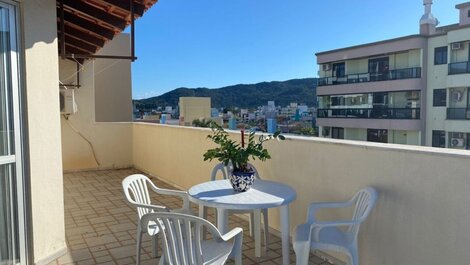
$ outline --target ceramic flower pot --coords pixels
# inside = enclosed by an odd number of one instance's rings
[[[235,192],[244,192],[250,189],[254,182],[255,178],[255,173],[256,172],[253,171],[249,172],[232,172],[230,175],[230,182]]]

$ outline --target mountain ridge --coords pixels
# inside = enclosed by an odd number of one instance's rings
[[[226,107],[255,108],[259,106],[266,105],[268,101],[274,100],[277,105],[285,106],[292,102],[303,103],[309,106],[316,106],[316,94],[317,78],[303,78],[301,79],[294,79],[283,81],[269,81],[252,84],[240,84],[211,89],[204,87],[194,88],[180,87],[158,96],[138,100],[134,100],[138,108],[144,108],[149,109],[168,106],[177,106],[179,101],[179,97],[211,97],[211,106],[217,108]]]

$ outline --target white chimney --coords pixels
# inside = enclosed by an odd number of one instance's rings
[[[421,17],[420,24],[420,34],[425,35],[429,35],[434,34],[436,30],[436,26],[439,24],[439,21],[433,16],[431,11],[433,2],[433,0],[423,0],[423,4],[425,7],[425,14]]]

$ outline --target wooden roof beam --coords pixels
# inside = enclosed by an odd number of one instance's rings
[[[81,1],[73,0],[64,0],[64,5],[69,8],[73,9],[83,15],[91,17],[91,18],[99,21],[109,25],[116,29],[123,30],[126,25],[126,21],[115,16],[105,11],[93,6]]]
[[[88,31],[92,32],[108,40],[114,39],[113,38],[116,33],[112,30],[106,28],[90,21],[68,12],[64,12],[64,18],[66,23],[69,23]],[[60,12],[59,9],[58,12]]]
[[[87,55],[91,54],[90,52],[74,46],[69,44],[70,43],[66,43],[66,53],[75,54],[81,54],[79,55],[87,54]]]
[[[102,47],[106,44],[105,40],[104,40],[93,35],[78,29],[70,26],[71,25],[65,25],[65,33],[66,35],[70,35],[76,38],[98,47]],[[60,27],[58,27],[59,31],[60,34]]]
[[[93,54],[98,50],[98,47],[92,45],[82,41],[83,40],[77,39],[69,35],[65,35],[65,40],[66,44],[69,44],[82,49],[83,50],[85,50],[90,53]]]
[[[121,9],[125,11],[130,12],[130,1],[128,0],[101,0],[101,2],[104,2],[108,4]],[[135,16],[142,16],[146,8],[145,6],[139,3],[134,2],[134,8]]]

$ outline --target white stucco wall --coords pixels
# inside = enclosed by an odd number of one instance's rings
[[[63,182],[61,148],[61,141],[58,88],[58,60],[56,6],[56,0],[43,0],[39,1],[23,1],[21,7],[23,14],[22,26],[24,30],[24,40],[25,58],[24,62],[27,109],[28,113],[29,149],[31,188],[31,202],[34,254],[34,261],[40,263],[52,256],[62,253],[66,249],[64,219]]]
[[[65,171],[102,168],[120,168],[132,166],[131,141],[127,140],[132,138],[132,129],[130,123],[132,113],[132,96],[130,60],[97,59],[95,60],[87,60],[80,68],[80,88],[75,90],[75,97],[79,112],[66,118],[61,117],[63,166]],[[117,37],[99,52],[103,55],[121,55],[129,53],[129,36],[125,34]],[[76,63],[70,60],[60,60],[59,69],[61,81],[65,83],[76,83]]]

